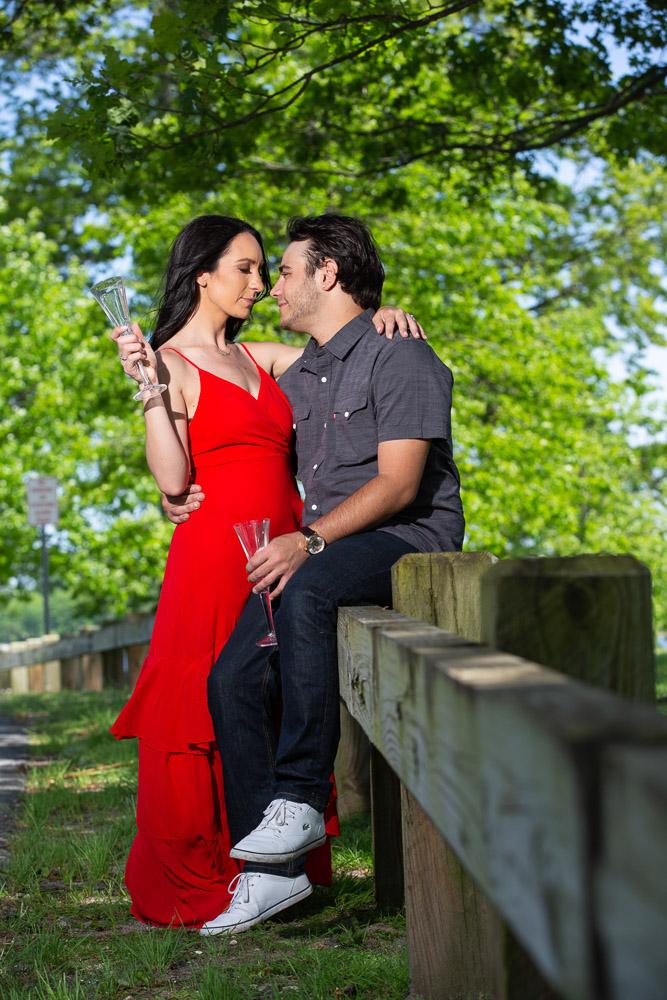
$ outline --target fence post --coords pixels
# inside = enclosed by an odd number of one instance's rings
[[[336,783],[338,815],[343,818],[360,813],[367,813],[371,810],[369,779],[370,753],[370,742],[363,730],[351,715],[343,701],[340,703],[340,717],[341,735],[334,768]]]
[[[50,660],[45,665],[45,690],[51,692],[57,692],[61,690],[61,665],[59,660]]]
[[[149,643],[134,645],[126,647],[128,663],[128,682],[132,688],[136,683],[144,660],[148,653]]]
[[[655,703],[655,666],[652,618],[650,572],[632,556],[583,555],[574,557],[507,560],[493,567],[482,585],[482,639],[489,645],[559,671],[569,676],[636,701]]]
[[[26,693],[30,690],[29,685],[29,667],[25,666],[11,667],[10,682],[12,693]]]
[[[61,661],[61,684],[63,689],[74,690],[79,690],[83,688],[83,674],[82,659],[81,655],[64,657]]]
[[[414,798],[402,788],[402,818],[408,950],[412,991],[426,998],[499,997],[501,971],[498,952],[501,924],[493,909]],[[392,581],[394,608],[401,613],[438,626],[471,641],[479,641],[481,633],[480,601],[481,578],[497,560],[490,553],[435,553],[404,556],[393,568]]]
[[[104,689],[123,686],[124,681],[123,668],[123,651],[121,647],[102,651],[102,663],[103,685]]]
[[[376,905],[382,909],[402,909],[404,902],[404,861],[401,824],[400,820],[402,801],[401,782],[380,751],[370,745],[370,771],[371,817]]]
[[[83,654],[81,658],[81,666],[83,678],[82,689],[89,691],[102,691],[104,686],[103,677],[103,665],[102,654],[98,652]]]

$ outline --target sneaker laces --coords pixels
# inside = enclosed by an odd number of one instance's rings
[[[272,826],[278,827],[282,827],[286,825],[288,820],[296,818],[297,813],[296,804],[285,800],[281,800],[276,807],[275,801],[271,803],[264,812],[265,818],[258,829],[265,829]]]
[[[232,899],[227,909],[228,911],[237,905],[250,903],[250,893],[249,891],[251,880],[260,873],[251,873],[239,872],[231,881],[228,886],[228,893],[232,895]]]

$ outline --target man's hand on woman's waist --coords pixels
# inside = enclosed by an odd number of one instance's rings
[[[161,504],[164,511],[168,519],[176,525],[188,520],[190,513],[198,509],[201,503],[205,499],[205,495],[198,484],[191,484],[184,493],[177,497],[162,495]]]

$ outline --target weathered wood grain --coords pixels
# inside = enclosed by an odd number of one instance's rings
[[[420,996],[449,998],[472,996],[500,997],[502,976],[500,946],[502,931],[499,920],[484,896],[413,796],[404,787],[402,798],[403,849],[406,884],[406,918],[411,989]],[[479,641],[481,637],[481,577],[498,560],[489,553],[420,553],[403,557],[392,569],[393,606],[398,612],[435,625],[466,640]]]
[[[478,646],[392,613],[383,628],[380,611],[347,609],[340,612],[339,645],[344,666],[342,690],[349,708],[501,914],[508,921],[553,986],[571,1000],[599,1000],[597,959],[591,932],[593,922],[589,841],[595,797],[594,781],[600,752],[610,742],[655,742],[667,747],[667,722],[649,708],[634,706],[507,654]],[[358,650],[363,669],[356,668]]]
[[[341,732],[339,745],[334,767],[337,797],[337,806],[339,817],[344,818],[361,813],[369,813],[371,808],[370,791],[370,743],[363,730],[350,714],[345,704],[341,700],[340,709],[340,726]]]
[[[406,555],[392,567],[393,607],[402,614],[429,623],[463,638],[477,642],[481,641],[481,579],[490,567],[498,562],[496,557],[486,552],[453,552],[449,553],[419,553]]]
[[[371,785],[371,814],[375,876],[376,900],[379,906],[393,909],[403,904],[403,865],[401,839],[400,809],[401,805],[400,784],[380,753],[371,751],[372,776]],[[348,706],[353,691],[356,710],[354,716],[366,734],[372,739],[369,729],[370,719],[364,715],[364,706],[372,701],[371,670],[374,659],[374,630],[377,625],[388,627],[394,619],[403,627],[404,619],[394,612],[372,607],[355,609],[355,618],[349,621],[354,634],[339,645],[339,680],[341,697]],[[343,614],[339,618],[339,637],[345,633],[347,618]]]
[[[490,568],[482,584],[483,641],[494,647],[556,669],[589,684],[607,689],[634,700],[655,702],[655,663],[652,626],[651,581],[648,569],[631,556],[582,555],[573,557],[506,560]]]
[[[500,921],[497,915],[428,816],[405,787],[402,786],[402,819],[406,913],[411,992],[421,997],[448,1000],[474,1000],[499,997],[502,989],[502,976],[498,958]]]
[[[594,884],[596,913],[595,922],[606,971],[606,984],[610,1000],[663,1000],[667,994],[667,867],[665,863],[667,848],[667,747],[610,746],[602,755],[600,767],[601,777],[599,827],[596,845],[598,856]]]
[[[528,659],[578,679],[635,700],[655,702],[655,672],[651,615],[651,589],[648,569],[632,557],[586,555],[566,558],[544,558],[506,561],[491,568],[482,583],[482,638],[493,647]],[[546,985],[525,960],[509,932],[501,937],[507,1000],[534,1000],[548,995]]]

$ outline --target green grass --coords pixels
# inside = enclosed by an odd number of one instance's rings
[[[107,732],[125,697],[122,692],[65,692],[57,694],[12,695],[0,700],[0,711],[26,723],[32,733],[34,760],[28,776],[28,791],[17,830],[11,839],[9,867],[0,876],[0,996],[5,1000],[153,1000],[250,1000],[342,998],[352,996],[366,1000],[402,1000],[409,992],[403,917],[378,913],[374,906],[369,826],[364,816],[348,822],[334,848],[335,880],[331,889],[319,889],[301,905],[250,931],[233,937],[202,939],[194,931],[145,929],[130,918],[123,880],[124,861],[133,835],[136,786],[136,747],[134,741],[116,742]]]

